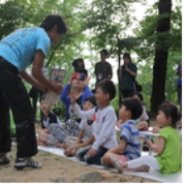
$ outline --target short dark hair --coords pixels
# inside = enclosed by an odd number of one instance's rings
[[[110,100],[114,99],[114,98],[116,94],[116,88],[114,84],[111,80],[106,79],[98,83],[96,90],[98,87],[101,87],[103,92],[106,93],[108,93],[110,96]]]
[[[84,102],[88,101],[91,102],[92,105],[95,106],[97,105],[95,96],[93,95],[88,97],[87,97]]]
[[[72,64],[75,70],[76,69],[78,68],[78,62],[82,62],[83,66],[82,68],[85,69],[85,64],[83,59],[82,58],[78,58],[78,59],[73,60]]]
[[[57,33],[59,34],[63,33],[61,34],[65,34],[67,32],[67,28],[65,23],[63,19],[60,15],[48,15],[44,20],[40,26],[41,27],[45,29],[45,31],[49,31],[54,27],[52,26],[56,25],[58,26]]]
[[[134,92],[132,95],[132,97],[136,95],[138,96],[141,101],[143,101],[143,97],[141,93],[138,92]]]
[[[131,57],[129,53],[125,53],[123,56],[123,58],[127,58],[131,60]]]
[[[171,118],[172,124],[171,126],[174,128],[176,128],[176,123],[178,120],[178,111],[177,106],[176,106],[172,103],[164,103],[160,105],[158,109],[158,111],[162,111],[165,115],[167,118]]]
[[[106,55],[108,55],[109,54],[107,50],[106,49],[102,49],[100,52],[101,55],[102,53]]]
[[[143,111],[143,108],[141,104],[137,99],[130,98],[125,100],[122,102],[122,105],[124,105],[127,111],[128,109],[131,113],[131,118],[134,119],[138,119],[141,115]]]
[[[40,98],[40,102],[44,100],[45,100],[46,94],[43,94]]]

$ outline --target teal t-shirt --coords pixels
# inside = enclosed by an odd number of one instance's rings
[[[134,78],[130,73],[125,70],[124,71],[124,67],[122,67],[122,71],[121,84],[121,90],[134,90]],[[137,73],[137,69],[136,65],[132,63],[130,66],[127,67],[133,72]]]
[[[51,43],[50,39],[44,29],[39,27],[31,27],[29,28],[23,28],[15,31],[10,34],[6,37],[1,40],[0,43],[0,55],[13,65],[18,68],[19,71],[22,71],[26,69],[33,61],[36,51],[40,49],[43,53],[45,57],[50,49]]]
[[[167,127],[165,127],[160,131],[159,136],[165,138],[165,146],[163,152],[157,156],[157,160],[159,163],[159,167],[161,172],[166,173],[173,173],[181,171],[182,162],[181,147],[181,139],[179,134],[178,131],[173,128],[169,126]]]

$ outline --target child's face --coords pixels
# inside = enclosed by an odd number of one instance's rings
[[[119,120],[121,120],[125,121],[129,119],[130,117],[129,118],[130,114],[130,110],[129,112],[123,104],[121,108],[119,111]]]
[[[108,93],[104,93],[101,87],[98,87],[96,90],[95,96],[96,100],[96,102],[98,105],[102,105],[106,102],[108,101],[109,95]]]
[[[83,106],[83,110],[86,110],[84,111],[89,110],[93,108],[94,108],[94,107],[90,101],[85,101]]]
[[[156,118],[158,125],[163,127],[171,125],[170,124],[170,119],[165,116],[167,115],[163,114],[165,113],[159,110],[158,114]]]
[[[42,100],[40,103],[40,108],[42,112],[46,112],[46,111],[50,110],[52,105],[47,103],[46,103]]]
[[[141,101],[139,97],[136,95],[135,96],[134,94],[133,99],[136,99],[140,102]]]

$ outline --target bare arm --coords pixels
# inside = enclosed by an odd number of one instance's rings
[[[75,145],[78,144],[82,143],[82,139],[84,135],[84,130],[80,130],[79,134],[76,140]]]
[[[42,72],[42,69],[44,61],[44,55],[41,50],[38,50],[36,53],[33,64],[33,76],[35,77],[37,81],[47,88],[52,91],[54,91],[54,92],[59,94],[62,90],[62,86],[56,83],[52,83],[48,80],[45,77]]]
[[[118,76],[120,80],[122,76],[122,67],[120,66],[118,70]]]
[[[151,141],[152,140],[147,140],[147,143],[148,147],[149,147],[155,152],[159,154],[162,153],[163,149],[164,151],[165,143],[165,139],[163,137],[159,137],[158,139],[158,143],[157,144],[153,144]]]
[[[127,142],[125,138],[123,137],[122,137],[119,145],[112,149],[109,149],[108,152],[111,153],[117,154],[125,149]]]
[[[47,90],[47,88],[37,81],[35,78],[28,74],[26,70],[25,70],[21,72],[20,73],[20,74],[23,78],[25,80],[32,85],[39,89],[43,92],[46,92]]]
[[[87,146],[92,144],[95,140],[94,136],[92,135],[86,142],[75,144],[69,148],[74,148],[78,149],[78,148]]]

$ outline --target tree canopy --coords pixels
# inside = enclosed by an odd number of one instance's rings
[[[97,56],[93,54],[103,48],[109,49],[110,57],[114,58],[116,62],[113,67],[118,68],[121,63],[121,54],[128,52],[135,56],[133,60],[137,65],[139,70],[137,79],[143,87],[143,94],[148,110],[155,99],[150,100],[152,93],[157,93],[152,88],[155,82],[153,80],[156,76],[153,72],[153,68],[156,61],[156,48],[160,51],[166,49],[167,53],[166,64],[163,69],[161,69],[160,74],[165,73],[164,91],[160,92],[164,94],[164,98],[176,102],[176,87],[175,83],[176,79],[176,66],[181,62],[182,48],[182,9],[181,1],[171,0],[172,5],[170,12],[170,16],[167,12],[158,14],[159,4],[155,4],[147,9],[143,19],[139,22],[137,19],[136,11],[133,7],[134,0],[89,0],[47,0],[43,1],[25,0],[10,0],[5,3],[0,5],[0,10],[1,14],[0,21],[0,39],[10,33],[14,30],[22,27],[39,26],[47,14],[59,14],[63,16],[69,29],[66,35],[63,36],[57,44],[53,46],[46,60],[45,64],[49,70],[54,67],[64,68],[67,72],[66,79],[68,78],[73,69],[71,64],[73,59],[80,58],[91,61],[89,72],[92,77],[94,77],[93,68],[96,63],[92,61],[97,61]],[[159,21],[170,17],[170,26],[168,30],[162,32],[157,31],[160,23],[163,29],[165,23]],[[118,109],[118,96],[113,102],[114,106]],[[147,1],[141,0],[136,2],[144,5]],[[135,28],[132,27],[136,21],[139,26]],[[164,0],[160,0],[159,3],[171,2]],[[176,1],[176,7],[172,6]],[[87,49],[89,52],[86,54]]]

